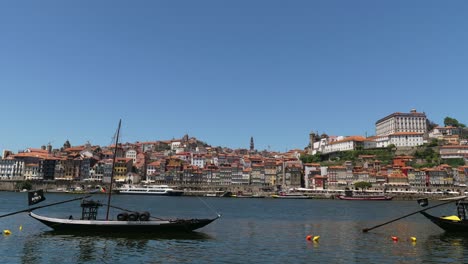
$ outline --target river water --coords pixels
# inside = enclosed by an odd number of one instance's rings
[[[189,217],[212,218],[219,212],[223,217],[193,234],[158,237],[153,236],[133,237],[76,235],[56,234],[47,227],[23,213],[0,219],[0,230],[11,230],[11,235],[0,235],[0,263],[412,263],[467,263],[468,249],[468,236],[449,235],[418,214],[364,233],[362,229],[374,226],[421,209],[415,201],[362,201],[316,200],[312,199],[300,200],[229,198],[132,196],[115,195],[112,199],[114,205],[125,208],[151,211],[153,216],[178,218]],[[0,192],[0,215],[26,208],[27,201],[25,193]],[[65,217],[73,213],[76,217],[80,214],[79,201],[36,210],[38,214]],[[70,199],[79,195],[63,194],[46,194],[47,200],[35,206]],[[437,215],[455,214],[455,206],[450,204],[429,211]],[[107,197],[95,194],[94,199],[107,203]],[[305,240],[308,235],[321,237],[317,242]],[[105,215],[105,208],[101,208],[101,216]],[[392,236],[398,237],[398,241],[392,241]],[[411,241],[410,237],[416,237],[416,242]],[[112,211],[111,215],[115,216],[117,212]]]

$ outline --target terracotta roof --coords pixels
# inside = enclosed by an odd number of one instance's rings
[[[351,137],[347,137],[341,140],[330,143],[330,145],[333,144],[338,144],[344,142],[354,141],[359,142],[365,141],[365,138],[361,136],[349,136]]]
[[[304,166],[310,166],[319,167],[322,166],[318,163],[304,163]]]
[[[442,149],[468,149],[468,145],[445,145],[443,146],[439,147]]]
[[[27,151],[32,152],[47,153],[49,152],[46,150],[34,148],[28,148]]]
[[[425,133],[413,132],[398,132],[396,133],[391,134],[388,136],[397,136],[412,135],[419,135],[421,136]]]
[[[347,169],[343,166],[330,166],[329,169]]]
[[[23,153],[19,153],[14,155],[11,155],[16,158],[27,158],[25,157],[37,158],[44,159],[53,155],[47,154],[49,153],[35,152],[27,152],[29,153],[24,152]]]
[[[81,151],[85,149],[85,146],[74,146],[76,147],[72,147],[64,149],[64,151],[68,152],[72,152]]]
[[[160,166],[161,162],[162,161],[154,161],[150,163],[149,162],[148,166]]]

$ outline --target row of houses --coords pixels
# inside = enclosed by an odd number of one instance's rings
[[[203,153],[181,152],[167,156],[160,152],[151,152],[143,153],[132,145],[125,149],[124,145],[118,147],[114,172],[114,181],[122,183],[139,183],[143,181],[157,183],[224,186],[235,185],[251,185],[275,188],[279,186],[291,188],[301,187],[317,189],[340,189],[353,186],[356,182],[368,182],[379,188],[393,188],[466,187],[468,176],[468,166],[453,168],[447,165],[443,165],[433,168],[415,169],[405,164],[414,157],[406,156],[399,156],[394,159],[393,164],[383,166],[373,155],[361,156],[359,164],[354,164],[348,161],[339,166],[322,166],[317,163],[301,163],[298,151],[267,157],[256,154],[241,155],[222,153]],[[103,150],[99,147],[81,146],[68,148],[56,154],[46,149],[28,149],[21,153],[8,155],[0,161],[0,180],[57,180],[109,182],[111,177],[113,152],[112,146]]]
[[[460,188],[464,189],[468,183],[468,166],[462,166],[455,168],[445,164],[432,168],[416,169],[405,165],[405,161],[411,160],[413,157],[405,156],[395,157],[394,165],[381,166],[379,161],[365,161],[363,166],[354,166],[350,161],[341,166],[320,167],[320,164],[305,164],[305,169],[308,180],[305,182],[310,184],[307,188],[320,189],[341,189],[352,186],[357,182],[370,182],[374,188],[383,189],[405,190],[416,189],[420,190],[434,188]]]
[[[114,181],[122,183],[140,183],[141,181],[165,183],[174,183],[220,185],[251,185],[274,186],[278,184],[288,186],[302,186],[303,182],[302,164],[296,154],[291,158],[268,158],[258,155],[243,155],[219,153],[202,153],[181,152],[174,154],[170,151],[168,156],[163,152],[148,151],[144,154],[138,146],[131,144],[127,146],[118,146],[116,153],[116,162],[114,168]],[[52,153],[51,149],[29,149],[18,154],[6,153],[0,161],[0,180],[59,180],[82,181],[109,182],[111,177],[114,146],[110,146],[104,150],[96,146],[66,147],[63,151]],[[172,148],[179,148],[179,144],[174,144]]]

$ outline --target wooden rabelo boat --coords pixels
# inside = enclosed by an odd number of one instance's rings
[[[462,201],[468,196],[461,196],[447,199],[444,199],[446,202],[422,209],[391,220],[381,224],[379,224],[369,228],[364,228],[362,231],[365,233],[377,228],[397,221],[410,216],[420,213],[422,214],[444,230],[454,232],[460,232],[460,233],[468,231],[468,221],[467,217],[468,201]],[[426,213],[427,210],[431,209],[448,204],[456,201],[457,207],[457,215],[437,217]],[[420,206],[425,207],[428,205],[428,198],[421,198],[417,200],[417,201]]]
[[[456,202],[457,208],[457,215],[437,217],[427,213],[426,211],[421,211],[419,212],[435,224],[446,231],[451,232],[468,232],[468,221],[467,217],[468,205],[468,201],[461,200]]]
[[[44,216],[34,213],[31,211],[41,208],[53,205],[73,201],[81,198],[76,198],[71,200],[29,209],[28,211],[30,216],[48,226],[56,231],[77,232],[92,232],[120,234],[124,233],[135,234],[154,234],[161,233],[166,234],[169,232],[190,232],[203,227],[211,223],[220,217],[219,213],[215,218],[197,219],[164,219],[152,217],[149,212],[137,212],[114,206],[111,205],[112,186],[114,170],[112,168],[111,181],[108,193],[108,200],[107,205],[97,201],[81,199],[82,216],[77,220],[71,215],[65,218],[59,218]],[[98,209],[102,206],[107,206],[107,213],[105,219],[97,219]],[[34,195],[30,195],[30,199],[35,199],[36,201],[30,201],[30,205],[36,203],[45,199],[41,192],[38,196],[37,191]],[[118,209],[123,211],[117,215],[117,219],[110,219],[109,214],[110,208]],[[117,147],[121,122],[119,122],[115,144]],[[114,150],[113,167],[116,159],[116,148]],[[87,195],[85,198],[91,197]]]
[[[189,232],[204,227],[220,217],[219,214],[216,218],[206,219],[166,219],[154,218],[147,212],[140,212],[118,213],[117,220],[97,219],[97,208],[103,205],[93,200],[82,200],[81,206],[82,208],[82,215],[80,219],[75,219],[71,216],[67,218],[60,218],[48,217],[29,212],[30,216],[48,226],[56,231],[107,233],[154,234],[172,232]]]

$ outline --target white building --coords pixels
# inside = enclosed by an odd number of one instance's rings
[[[389,144],[393,144],[397,147],[408,147],[419,146],[424,144],[423,133],[413,132],[397,132],[399,133],[395,133],[388,136],[389,140]]]
[[[468,161],[468,145],[446,145],[440,147],[440,155],[442,159],[459,158],[463,158]]]
[[[343,140],[346,137],[342,136],[332,136],[325,138],[321,138],[321,139],[317,141],[312,143],[312,149],[310,153],[312,155],[314,155],[318,153],[318,152],[323,153],[324,153],[326,147],[331,143]]]
[[[384,136],[380,136],[374,137],[375,147],[378,148],[385,148],[392,144],[398,147],[410,147],[419,146],[424,144],[424,134],[415,132],[399,132],[388,135]]]
[[[136,163],[137,159],[137,151],[133,149],[130,149],[125,152],[125,158],[130,158],[132,159],[134,164]]]
[[[201,154],[193,154],[191,162],[191,165],[198,166],[200,168],[204,168],[205,166],[205,155]]]
[[[23,180],[24,167],[24,161],[22,160],[10,159],[2,159],[4,160],[0,160],[0,179],[3,180]]]
[[[415,109],[411,109],[410,113],[403,113],[397,112],[389,115],[381,119],[376,122],[376,136],[385,136],[401,132],[415,132],[425,134],[427,131],[427,119],[425,113],[418,113]]]
[[[330,143],[326,146],[325,147],[323,151],[324,154],[328,153],[345,151],[354,150],[360,147],[363,147],[364,145],[365,138],[361,136],[350,136],[352,137],[347,137],[342,140]]]
[[[182,147],[181,142],[182,141],[172,141],[171,144],[171,149],[172,151],[176,151],[180,148]]]

